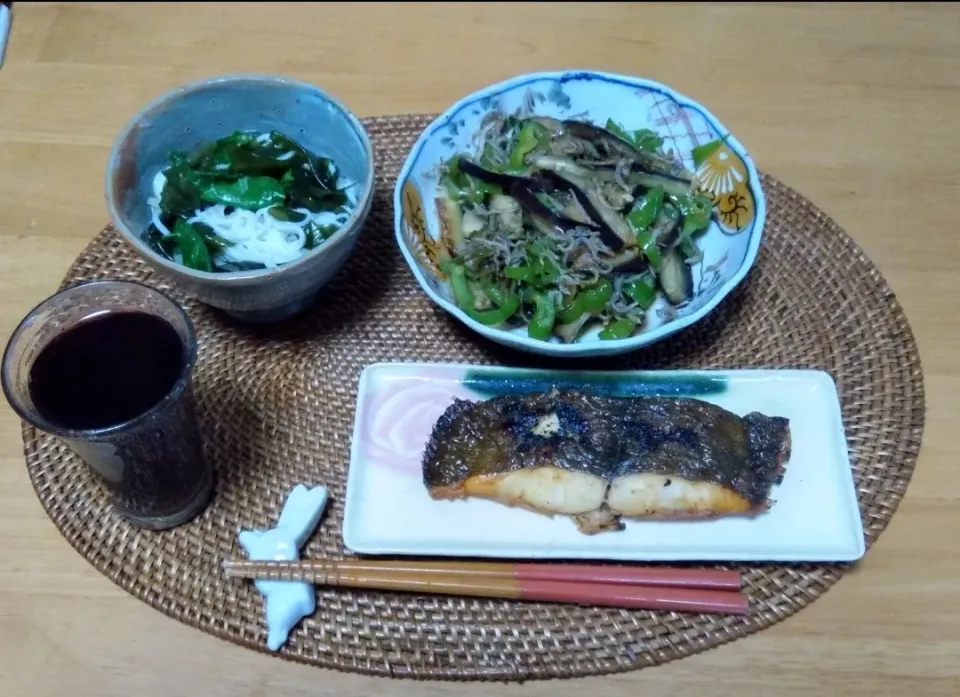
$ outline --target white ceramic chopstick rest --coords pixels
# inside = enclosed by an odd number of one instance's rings
[[[327,489],[321,486],[309,489],[300,483],[290,492],[282,510],[276,527],[265,531],[257,530],[239,532],[239,542],[251,560],[297,560],[301,548],[318,524],[327,501]],[[300,582],[255,580],[255,586],[264,597],[267,629],[267,648],[274,652],[285,643],[292,628],[303,618],[313,613],[316,607],[315,587],[311,584]]]

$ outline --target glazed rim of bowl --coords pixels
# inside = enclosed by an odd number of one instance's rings
[[[358,118],[345,104],[328,92],[310,83],[278,75],[251,73],[235,73],[206,78],[183,84],[158,96],[146,104],[128,121],[117,135],[111,148],[107,163],[107,175],[105,179],[105,197],[110,215],[127,240],[136,247],[139,252],[171,272],[189,275],[199,279],[240,283],[259,278],[266,279],[288,274],[312,258],[322,255],[329,245],[341,239],[365,214],[371,203],[374,189],[374,153],[368,133]],[[367,171],[357,203],[349,217],[332,236],[321,245],[294,260],[273,268],[231,272],[210,272],[192,269],[158,255],[124,224],[112,192],[111,180],[117,164],[121,147],[133,130],[149,113],[175,98],[205,89],[213,85],[230,82],[281,84],[313,92],[335,107],[348,122],[361,141],[368,163]]]
[[[571,70],[525,73],[484,87],[465,96],[446,109],[425,128],[413,145],[397,178],[393,196],[395,239],[411,271],[424,292],[436,303],[482,336],[502,338],[505,343],[535,347],[555,355],[575,355],[599,345],[613,349],[639,347],[673,334],[693,324],[706,316],[743,280],[755,262],[762,239],[766,215],[765,195],[759,183],[759,175],[752,158],[739,140],[702,104],[664,84],[650,79],[603,71],[575,69]],[[677,317],[652,330],[622,339],[581,341],[569,344],[543,341],[502,329],[484,325],[471,318],[453,303],[444,298],[431,288],[403,239],[401,229],[403,223],[402,190],[424,145],[438,129],[443,128],[459,111],[477,100],[496,95],[522,84],[539,80],[571,81],[581,77],[589,77],[639,88],[646,87],[658,90],[666,94],[679,104],[696,108],[718,132],[730,134],[724,143],[739,153],[747,167],[755,200],[755,216],[751,236],[744,259],[737,271],[715,291],[713,296],[697,310],[682,317]]]

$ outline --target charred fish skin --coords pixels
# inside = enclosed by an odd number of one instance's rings
[[[575,393],[561,396],[552,393],[520,397],[504,395],[484,402],[473,403],[457,399],[438,420],[424,453],[423,472],[425,486],[436,495],[452,494],[470,478],[500,475],[515,471],[540,467],[552,467],[605,478],[617,450],[615,434],[606,427],[605,415],[594,407],[589,396]]]
[[[706,482],[727,489],[741,497],[749,506],[750,512],[766,508],[770,489],[781,475],[784,459],[780,452],[789,427],[786,419],[754,413],[742,418],[712,403],[694,399],[652,398],[624,403],[626,407],[618,425],[621,435],[621,453],[614,477],[642,474],[671,476],[693,482]]]
[[[754,488],[751,499],[758,508],[768,500],[773,486],[780,484],[784,475],[786,464],[790,457],[792,446],[788,419],[781,417],[771,417],[758,412],[751,412],[742,418],[747,425],[750,442],[749,446],[751,467],[754,475]]]
[[[478,403],[456,399],[438,421],[423,456],[423,482],[433,499],[481,497],[544,514],[570,516],[583,534],[624,529],[621,518],[679,518],[754,515],[768,509],[771,489],[779,481],[790,452],[789,421],[754,412],[742,418],[714,404],[691,397],[607,397],[570,389],[499,397]]]

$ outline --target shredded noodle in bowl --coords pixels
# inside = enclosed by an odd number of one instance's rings
[[[341,226],[349,217],[349,212],[335,213],[323,211],[315,213],[305,208],[291,209],[304,218],[297,222],[280,220],[270,213],[271,205],[254,211],[215,204],[202,209],[197,209],[187,222],[207,225],[217,235],[231,244],[220,253],[224,261],[260,262],[270,269],[295,260],[308,251],[307,230],[313,227]],[[166,180],[163,172],[158,172],[153,181],[153,196],[148,201],[154,226],[165,236],[173,234],[161,221],[160,200]],[[347,197],[351,205],[355,205],[354,185],[348,182]]]

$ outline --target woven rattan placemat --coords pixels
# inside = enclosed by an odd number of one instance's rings
[[[438,360],[556,367],[564,364],[509,351],[479,339],[427,300],[402,260],[393,238],[392,189],[399,167],[429,116],[366,119],[379,169],[374,212],[350,263],[310,311],[283,326],[259,328],[240,325],[193,301],[154,275],[110,227],[102,231],[75,262],[64,283],[93,278],[135,279],[160,287],[184,303],[197,327],[200,344],[196,389],[207,453],[219,470],[216,500],[200,519],[173,531],[153,534],[130,526],[114,514],[83,463],[55,439],[26,426],[23,432],[28,470],[41,502],[63,535],[98,571],[139,599],[186,624],[253,649],[266,651],[262,598],[249,581],[227,580],[218,569],[223,558],[245,556],[236,543],[239,528],[264,527],[275,521],[286,494],[295,483],[325,484],[332,496],[327,515],[304,551],[304,557],[342,557],[342,508],[358,377],[366,364],[377,361]],[[868,547],[888,524],[908,484],[919,451],[924,419],[924,392],[917,348],[902,310],[880,273],[837,225],[796,192],[765,175],[769,211],[764,242],[755,266],[743,284],[706,319],[671,339],[619,360],[576,362],[578,368],[757,367],[813,367],[827,370],[837,380]],[[641,668],[690,655],[768,627],[811,603],[843,575],[844,565],[740,565],[756,613],[749,617],[697,615],[340,590],[318,590],[318,611],[296,628],[278,655],[320,666],[380,675],[467,679],[519,679],[581,676]]]

